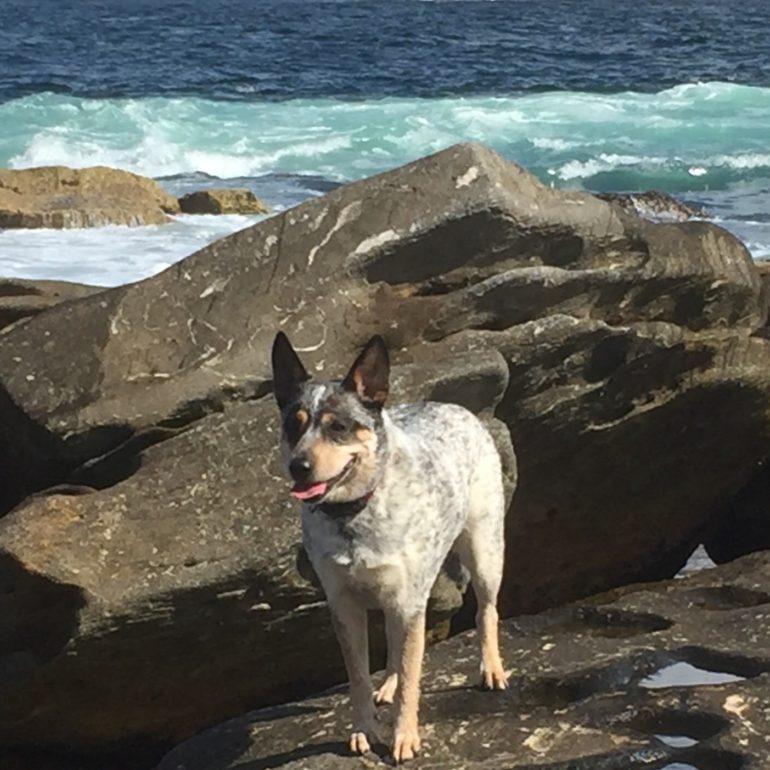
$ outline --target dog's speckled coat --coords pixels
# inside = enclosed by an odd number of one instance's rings
[[[383,409],[387,389],[388,363],[384,343],[377,337],[368,344],[342,383],[312,383],[286,338],[279,334],[273,352],[276,393],[284,420],[284,446],[287,464],[298,457],[311,459],[310,484],[332,479],[322,498],[302,504],[303,543],[325,590],[349,675],[354,718],[350,748],[364,753],[376,731],[374,702],[391,702],[396,696],[398,707],[393,752],[397,762],[411,758],[420,748],[417,720],[420,669],[424,645],[425,611],[431,588],[449,551],[454,549],[469,570],[479,606],[477,618],[481,650],[482,683],[490,688],[504,688],[507,681],[498,650],[496,601],[503,570],[505,506],[500,458],[490,435],[474,415],[458,405],[426,402]],[[383,609],[389,650],[386,680],[375,696],[369,674],[366,609]],[[315,469],[320,466],[327,468],[322,479]]]

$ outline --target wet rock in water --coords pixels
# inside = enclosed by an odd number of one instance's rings
[[[39,653],[28,635],[9,630],[0,675],[0,744],[30,750],[62,744],[93,752],[125,741],[137,746],[175,741],[248,708],[288,699],[340,681],[342,673],[327,614],[311,581],[297,571],[298,517],[276,463],[278,419],[270,394],[269,352],[276,329],[286,330],[314,373],[338,377],[372,333],[384,334],[394,355],[394,399],[436,398],[465,404],[488,422],[503,454],[510,492],[518,467],[519,485],[507,518],[507,568],[501,600],[503,614],[530,612],[632,581],[672,576],[681,568],[716,510],[745,484],[770,449],[770,343],[755,334],[767,317],[765,295],[750,255],[737,239],[709,222],[652,223],[588,194],[553,190],[484,147],[463,144],[386,174],[351,184],[220,240],[150,279],[51,308],[2,335],[0,377],[21,415],[56,443],[57,462],[33,443],[23,467],[47,467],[47,477],[21,481],[8,474],[6,507],[52,483],[70,485],[26,500],[0,523],[0,547],[12,562],[1,575],[14,624],[34,618],[56,630],[57,645]],[[78,611],[13,587],[31,576],[78,593]],[[458,588],[435,596],[439,632],[459,600]],[[3,451],[15,451],[10,432]]]
[[[513,669],[509,690],[497,693],[483,692],[479,687],[475,634],[464,634],[430,648],[427,653],[422,704],[423,752],[414,765],[469,770],[495,767],[599,770],[645,768],[672,765],[730,769],[770,767],[770,551],[686,579],[653,585],[637,585],[556,610],[504,622],[501,637],[504,661]],[[349,755],[345,742],[351,718],[346,696],[338,691],[268,709],[251,712],[204,732],[173,750],[160,763],[157,770],[233,770],[237,768],[305,768],[309,770],[359,768],[363,759]],[[380,711],[382,742],[363,762],[374,768],[386,754],[393,716],[389,707]]]
[[[73,169],[62,166],[51,166],[18,170],[0,169],[0,229],[21,228],[72,228],[95,227],[113,224],[134,226],[166,223],[169,219],[168,214],[179,213],[178,201],[166,192],[153,180],[125,171],[104,167]]]
[[[646,192],[624,193],[604,193],[596,194],[599,198],[618,205],[628,213],[635,214],[654,221],[685,221],[697,218],[707,218],[711,215],[703,208],[687,204],[666,193],[654,191]]]
[[[0,278],[0,332],[9,328],[12,324],[35,315],[53,306],[69,300],[82,298],[103,291],[104,288],[63,281],[18,279],[14,278]]]
[[[224,188],[222,189],[211,189],[189,193],[179,199],[179,205],[182,212],[189,214],[266,214],[270,212],[265,204],[256,197],[252,191],[246,188]]]

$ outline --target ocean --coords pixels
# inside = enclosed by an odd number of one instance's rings
[[[708,209],[714,220],[743,239],[755,258],[770,256],[770,7],[764,0],[744,3],[644,0],[632,4],[598,0],[551,0],[547,5],[518,0],[179,0],[173,3],[139,0],[3,0],[4,20],[0,33],[0,167],[22,168],[50,164],[115,166],[151,176],[174,193],[214,186],[247,186],[278,212],[346,182],[397,166],[462,140],[481,141],[528,168],[545,183],[562,188],[601,191],[661,190]],[[168,226],[61,231],[0,231],[0,275],[115,285],[147,277],[215,239],[256,220],[248,217],[181,216]]]

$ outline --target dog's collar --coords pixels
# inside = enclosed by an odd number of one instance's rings
[[[374,489],[362,497],[355,500],[336,503],[326,503],[322,502],[314,506],[316,510],[324,514],[333,519],[351,518],[364,510],[374,494]]]

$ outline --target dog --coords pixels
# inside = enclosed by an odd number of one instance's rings
[[[431,402],[416,403],[384,409],[389,390],[389,358],[384,340],[377,335],[365,346],[342,381],[313,382],[285,334],[279,332],[272,348],[274,390],[282,421],[282,447],[287,470],[294,483],[290,494],[301,502],[303,543],[326,595],[348,675],[353,716],[349,746],[352,753],[366,753],[377,738],[375,705],[396,702],[396,715],[392,755],[397,763],[413,758],[420,749],[418,710],[421,670],[424,651],[426,608],[431,588],[450,550],[454,550],[470,573],[478,607],[476,619],[480,645],[482,685],[489,689],[505,689],[508,681],[499,650],[497,601],[504,561],[504,492],[500,457],[489,433],[472,413],[459,405]],[[383,609],[387,643],[386,678],[375,694],[371,680],[368,654],[367,609]]]

